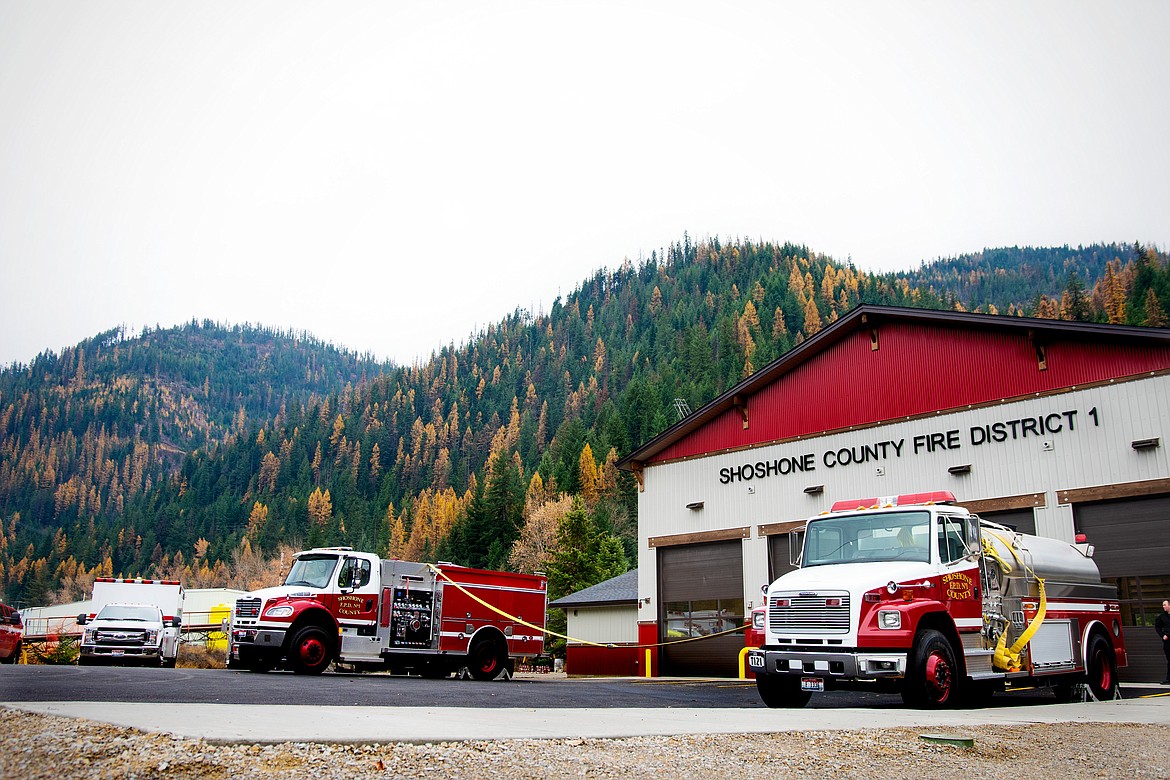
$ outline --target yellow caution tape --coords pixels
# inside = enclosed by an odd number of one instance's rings
[[[449,577],[435,565],[427,563],[428,568],[439,577],[473,600],[495,613],[515,622],[547,635],[553,636],[577,643],[604,648],[613,648],[619,645],[612,643],[600,643],[568,636],[523,620],[504,611],[489,603],[472,593]],[[630,645],[623,644],[619,646],[637,649],[660,647],[709,639],[738,632],[750,626],[745,622],[744,625],[725,631],[713,634],[658,643]]]

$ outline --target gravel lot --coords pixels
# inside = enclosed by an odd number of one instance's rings
[[[846,732],[814,731],[761,736],[650,737],[608,740],[518,740],[404,744],[336,745],[301,743],[227,746],[116,727],[94,722],[5,710],[0,713],[0,778],[23,780],[73,778],[336,778],[340,779],[437,777],[500,778],[533,777],[640,777],[659,774],[720,778],[853,777],[877,778],[938,777],[989,778],[1056,776],[1170,778],[1170,726],[1115,724],[1070,724],[1002,727],[983,726],[947,731],[976,739],[973,749],[932,744],[920,739],[921,729],[880,729]]]

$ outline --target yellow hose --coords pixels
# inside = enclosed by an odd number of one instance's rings
[[[1039,629],[1046,615],[1046,593],[1043,579],[1038,577],[1031,571],[1018,553],[1013,543],[990,531],[985,531],[1005,546],[1026,574],[1031,574],[1037,581],[1040,602],[1036,616],[1010,648],[1006,647],[1007,635],[1005,630],[999,637],[993,658],[993,666],[999,670],[1012,672],[1021,670],[1021,654],[1023,649]],[[989,541],[983,539],[984,554],[998,562],[1004,574],[1013,570],[1011,564],[1001,557]]]

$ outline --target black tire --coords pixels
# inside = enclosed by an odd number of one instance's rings
[[[489,681],[495,679],[501,672],[506,665],[508,656],[506,648],[498,641],[486,638],[477,641],[472,647],[468,656],[468,669],[473,678],[480,681]]]
[[[812,692],[801,690],[799,677],[793,676],[784,676],[762,675],[757,674],[756,681],[757,689],[764,704],[770,708],[801,708],[807,705],[811,698]]]
[[[93,664],[92,660],[90,657],[79,655],[77,662],[77,666],[88,666]]]
[[[22,644],[17,642],[12,655],[8,658],[0,658],[0,663],[11,664],[16,664],[21,656],[22,650]]]
[[[319,674],[325,671],[333,660],[335,648],[335,643],[328,633],[318,626],[306,626],[295,633],[288,647],[288,667],[296,674]]]
[[[176,668],[177,662],[177,656],[169,659],[163,658],[161,665],[164,668],[172,669]]]
[[[927,629],[920,632],[916,638],[909,660],[909,664],[901,692],[904,703],[911,707],[925,709],[938,709],[957,705],[962,697],[962,679],[952,646],[943,634],[936,630]]]
[[[1111,642],[1099,633],[1093,635],[1089,641],[1086,657],[1086,682],[1093,696],[1100,701],[1104,701],[1114,698],[1118,678],[1115,652]]]

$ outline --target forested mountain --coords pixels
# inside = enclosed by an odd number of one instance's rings
[[[130,339],[113,332],[0,373],[0,589],[6,600],[37,603],[81,597],[94,573],[183,576],[189,587],[229,584],[246,562],[285,545],[344,544],[411,559],[445,559],[474,565],[547,570],[567,589],[625,570],[636,540],[635,497],[629,478],[613,467],[619,457],[676,421],[679,407],[696,408],[861,303],[972,310],[1165,326],[1170,283],[1165,256],[1138,246],[995,250],[927,264],[912,272],[874,275],[792,244],[684,239],[644,260],[597,273],[544,314],[515,311],[462,345],[445,347],[417,366],[382,366],[310,340],[253,329],[194,324]],[[569,554],[589,550],[594,569],[566,578]]]

